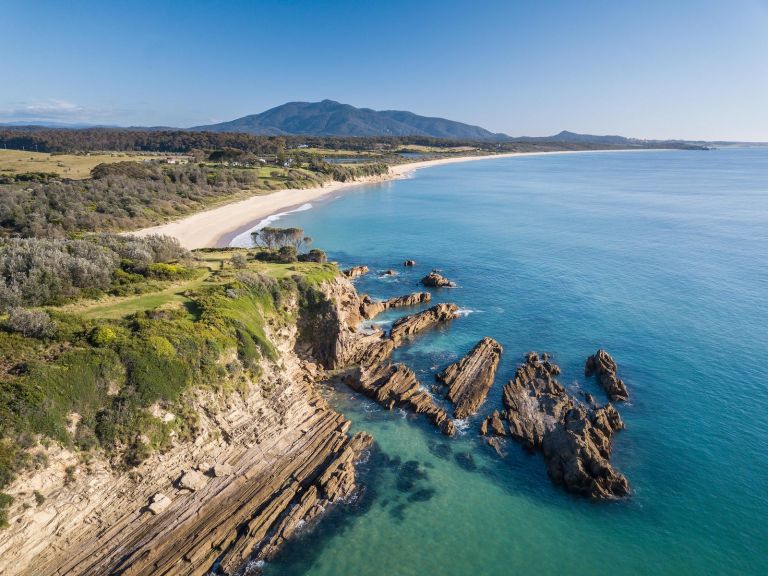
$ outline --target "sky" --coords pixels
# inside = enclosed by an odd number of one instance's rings
[[[403,110],[465,122],[512,135],[548,135],[563,131],[648,138],[768,141],[768,0],[518,0],[258,1],[92,1],[0,0],[0,122],[40,120],[68,123],[186,127],[234,119],[292,101],[318,101],[326,98],[362,107]]]

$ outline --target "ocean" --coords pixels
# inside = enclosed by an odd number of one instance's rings
[[[765,574],[768,547],[768,148],[695,151],[606,152],[484,160],[422,169],[407,179],[357,188],[278,218],[276,226],[299,226],[341,266],[367,264],[372,272],[357,281],[358,291],[380,299],[418,290],[418,279],[435,267],[459,287],[433,291],[433,302],[456,302],[464,315],[448,325],[420,336],[396,352],[395,359],[413,367],[428,390],[434,385],[434,373],[468,352],[480,338],[491,335],[505,347],[493,390],[477,415],[459,423],[459,436],[448,440],[422,419],[398,410],[390,412],[340,386],[325,391],[332,403],[353,422],[353,429],[372,433],[377,447],[361,467],[362,493],[352,501],[336,506],[321,523],[308,527],[264,571],[271,575],[375,576],[404,575],[638,575]],[[563,370],[559,380],[571,390],[587,390],[603,403],[606,395],[583,372],[585,360],[601,346],[612,354],[629,389],[630,401],[616,404],[627,427],[614,436],[613,463],[631,482],[632,497],[615,502],[592,502],[565,493],[549,481],[541,455],[527,453],[509,440],[502,459],[477,436],[481,419],[501,404],[501,389],[527,351],[548,352]],[[376,318],[384,326],[406,311]],[[383,278],[378,272],[392,268],[400,275]],[[401,265],[405,258],[418,261],[412,270]]]

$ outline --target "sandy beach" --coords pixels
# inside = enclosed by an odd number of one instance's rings
[[[289,210],[334,193],[338,193],[355,186],[364,186],[404,177],[419,169],[445,164],[510,157],[589,153],[600,152],[633,152],[645,150],[589,150],[587,151],[562,151],[519,153],[455,157],[408,163],[391,166],[388,176],[367,178],[347,183],[333,182],[321,187],[282,190],[226,204],[187,216],[178,220],[132,232],[139,236],[154,234],[161,234],[176,237],[186,249],[227,246],[234,237],[268,216]]]

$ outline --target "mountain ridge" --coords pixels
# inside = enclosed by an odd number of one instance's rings
[[[257,135],[351,136],[426,136],[430,137],[471,140],[505,140],[510,138],[507,134],[494,133],[481,127],[438,117],[421,116],[407,111],[390,110],[378,111],[368,108],[360,108],[330,100],[318,102],[289,102],[257,114],[252,114],[226,122],[190,127],[191,131],[240,132]]]

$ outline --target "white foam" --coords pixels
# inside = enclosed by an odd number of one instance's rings
[[[453,422],[458,434],[463,436],[468,430],[470,425],[469,418],[463,419],[455,419]]]
[[[242,233],[238,235],[230,241],[230,246],[235,247],[247,248],[252,247],[251,233],[268,226],[283,217],[290,214],[309,210],[313,208],[312,203],[306,203],[292,210],[277,213],[269,216],[261,220],[254,226]]]
[[[473,313],[480,312],[479,310],[475,310],[466,308],[459,308],[461,309],[457,310],[457,314],[461,316],[468,316],[468,315]]]

